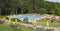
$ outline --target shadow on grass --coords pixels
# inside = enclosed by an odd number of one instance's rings
[[[0,24],[5,24],[2,22],[0,22]]]

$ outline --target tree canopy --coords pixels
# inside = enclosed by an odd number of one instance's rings
[[[14,15],[18,14],[22,14],[33,13],[46,14],[46,13],[49,14],[51,13],[56,15],[60,15],[60,3],[49,2],[42,0],[0,0],[0,15],[12,15],[16,14]]]

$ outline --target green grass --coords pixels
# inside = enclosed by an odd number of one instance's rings
[[[55,27],[60,27],[60,23],[50,23],[50,25],[48,26]]]
[[[34,30],[34,29],[30,27],[28,28],[22,27],[22,31],[36,31],[38,30]]]
[[[49,22],[49,27],[60,27],[60,23],[53,23]],[[38,25],[46,26],[46,22],[37,22],[37,26]]]
[[[0,31],[12,31],[9,29],[9,25],[5,24],[0,24]]]
[[[0,31],[12,31],[9,26],[10,25],[4,24],[0,24]],[[30,26],[29,28],[25,28],[23,25],[21,29],[23,30],[21,31],[37,31],[32,28]]]

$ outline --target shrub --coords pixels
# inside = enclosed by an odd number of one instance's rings
[[[3,18],[5,16],[0,16],[0,18]]]
[[[8,16],[7,18],[6,16],[6,20],[9,20]]]
[[[10,18],[12,19],[10,20],[15,22],[15,19],[17,19],[17,22],[21,22],[21,20],[16,18]]]
[[[12,22],[13,20],[15,23],[15,18],[10,18]]]

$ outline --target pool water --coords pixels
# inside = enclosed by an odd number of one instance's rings
[[[23,19],[27,18],[31,20],[40,20],[38,19],[45,17],[43,16],[37,16],[25,15],[16,15],[18,16],[14,16],[14,18],[18,18]]]

